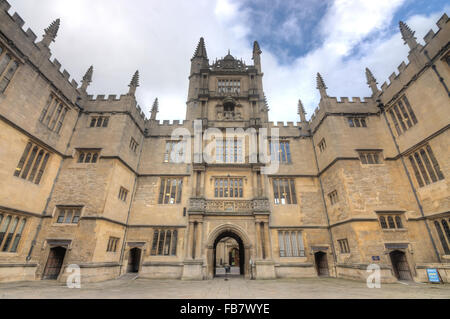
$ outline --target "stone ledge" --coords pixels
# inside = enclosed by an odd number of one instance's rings
[[[13,267],[36,267],[39,265],[35,264],[13,264],[15,263],[7,264],[1,264],[0,262],[0,268]]]
[[[122,266],[118,263],[86,263],[84,264],[79,264],[77,265],[81,268],[95,268],[112,267],[117,267]]]
[[[278,263],[280,264],[275,264],[275,267],[301,267],[303,268],[314,267],[314,264],[312,263]]]

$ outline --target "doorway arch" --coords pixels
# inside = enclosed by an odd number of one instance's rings
[[[327,255],[325,252],[319,251],[314,254],[315,262],[316,269],[318,276],[322,276],[327,277],[329,276],[329,272]]]
[[[216,247],[220,240],[227,237],[235,239],[239,247],[239,262],[240,274],[246,277],[250,277],[250,260],[252,251],[250,241],[245,231],[240,226],[229,224],[226,224],[219,226],[210,233],[207,243],[207,250],[206,254],[207,258],[207,278],[210,279],[214,278],[216,274]]]
[[[410,281],[413,280],[405,252],[398,250],[394,250],[389,253],[391,261],[393,267],[393,271],[395,276],[398,280],[406,280]]]
[[[129,256],[128,263],[127,272],[130,273],[137,273],[139,272],[141,256],[141,249],[139,248],[131,248],[129,252]]]
[[[57,246],[58,247],[54,247],[50,248],[48,257],[46,265],[44,271],[42,279],[47,279],[54,280],[58,279],[59,275],[60,275],[63,263],[66,253],[66,249],[65,247]]]

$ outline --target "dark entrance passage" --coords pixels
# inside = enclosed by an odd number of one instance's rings
[[[223,239],[228,237],[232,238],[236,241],[238,245],[238,249],[235,248],[231,251],[229,253],[225,261],[224,262],[235,269],[237,266],[240,269],[236,272],[240,275],[245,275],[245,254],[244,245],[242,240],[239,236],[232,232],[228,231],[224,232],[217,237],[214,243],[213,261],[214,261],[213,267],[214,271],[214,277],[220,275],[216,271],[217,267],[221,267],[224,265],[217,265],[217,246],[219,242]],[[232,275],[233,271],[227,275]]]
[[[61,270],[66,252],[66,248],[60,247],[53,247],[55,248],[51,248],[49,254],[48,258],[43,275],[43,279],[46,279],[53,280],[57,279],[61,271]]]
[[[130,273],[138,273],[139,271],[140,262],[141,256],[141,249],[137,248],[132,248],[131,250],[130,248],[128,263],[127,272]]]
[[[315,258],[316,270],[317,270],[318,276],[329,276],[329,272],[328,265],[327,257],[326,253],[322,252],[317,252],[314,254]]]
[[[411,281],[412,277],[405,253],[401,251],[395,250],[390,253],[391,262],[392,264],[395,277],[400,280],[406,280]]]

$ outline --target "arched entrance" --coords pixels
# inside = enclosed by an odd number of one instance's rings
[[[232,258],[239,268],[237,274],[243,275],[246,277],[250,277],[250,260],[252,251],[250,241],[245,231],[239,226],[231,224],[224,224],[214,229],[208,236],[208,239],[206,243],[207,269],[206,270],[208,279],[213,279],[216,275],[216,267],[221,266],[220,263],[221,256],[216,256],[217,250],[216,252],[217,245],[222,239],[227,238],[233,239],[237,243],[234,258]],[[228,252],[226,258],[223,258],[223,264],[230,262]]]
[[[127,272],[130,273],[138,273],[139,271],[140,262],[141,258],[141,249],[139,248],[131,248],[129,254]]]
[[[408,281],[412,280],[412,278],[408,262],[406,256],[406,255],[403,251],[395,250],[389,253],[391,261],[393,267],[393,271],[395,276],[398,280],[408,280]]]
[[[314,253],[315,259],[316,268],[318,275],[319,276],[329,276],[328,262],[327,258],[327,254],[321,251]]]
[[[49,279],[53,280],[58,279],[59,274],[60,274],[64,259],[66,252],[66,248],[58,246],[59,247],[54,247],[50,249],[47,261],[43,275],[43,279]]]
[[[245,259],[245,250],[243,242],[241,238],[236,234],[230,231],[227,231],[220,234],[216,239],[214,243],[214,266],[213,264],[214,272],[213,276],[217,275],[217,260],[217,246],[220,241],[224,238],[231,238],[235,240],[238,244],[238,248],[234,248],[230,251],[228,253],[226,264],[231,267],[239,267],[239,274],[244,276],[245,267],[244,263]]]

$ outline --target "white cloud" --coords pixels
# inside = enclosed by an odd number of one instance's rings
[[[52,53],[78,82],[90,64],[95,65],[94,80],[89,89],[92,94],[123,94],[127,92],[130,79],[135,70],[139,68],[141,75],[141,86],[137,91],[138,102],[148,112],[156,96],[160,101],[159,119],[184,119],[190,60],[200,37],[204,36],[210,61],[224,56],[229,48],[233,55],[251,64],[252,40],[250,36],[265,28],[264,18],[269,18],[269,14],[263,16],[256,30],[252,30],[249,23],[250,13],[237,0],[156,1],[134,0],[132,5],[127,0],[72,0],[9,0],[12,6],[11,11],[17,11],[26,22],[25,30],[28,26],[39,36],[52,20],[61,17],[61,26],[56,42],[52,44]],[[296,101],[300,97],[310,114],[318,103],[318,93],[315,87],[315,75],[317,71],[321,72],[329,89],[329,95],[348,96],[370,95],[364,76],[364,66],[369,66],[381,84],[406,57],[408,51],[398,33],[388,37],[387,27],[402,0],[378,1],[352,1],[336,0],[328,9],[319,25],[319,33],[322,38],[321,46],[288,64],[280,64],[275,55],[263,46],[262,65],[264,74],[264,87],[271,109],[270,120],[296,121]],[[303,6],[290,1],[291,13],[276,32],[291,38],[293,42],[298,44],[302,20],[314,8],[308,0]],[[444,11],[428,16],[415,16],[405,21],[417,32],[416,36],[421,39]],[[347,59],[346,55],[357,47],[359,51],[355,58]],[[375,35],[367,41],[367,35]]]

